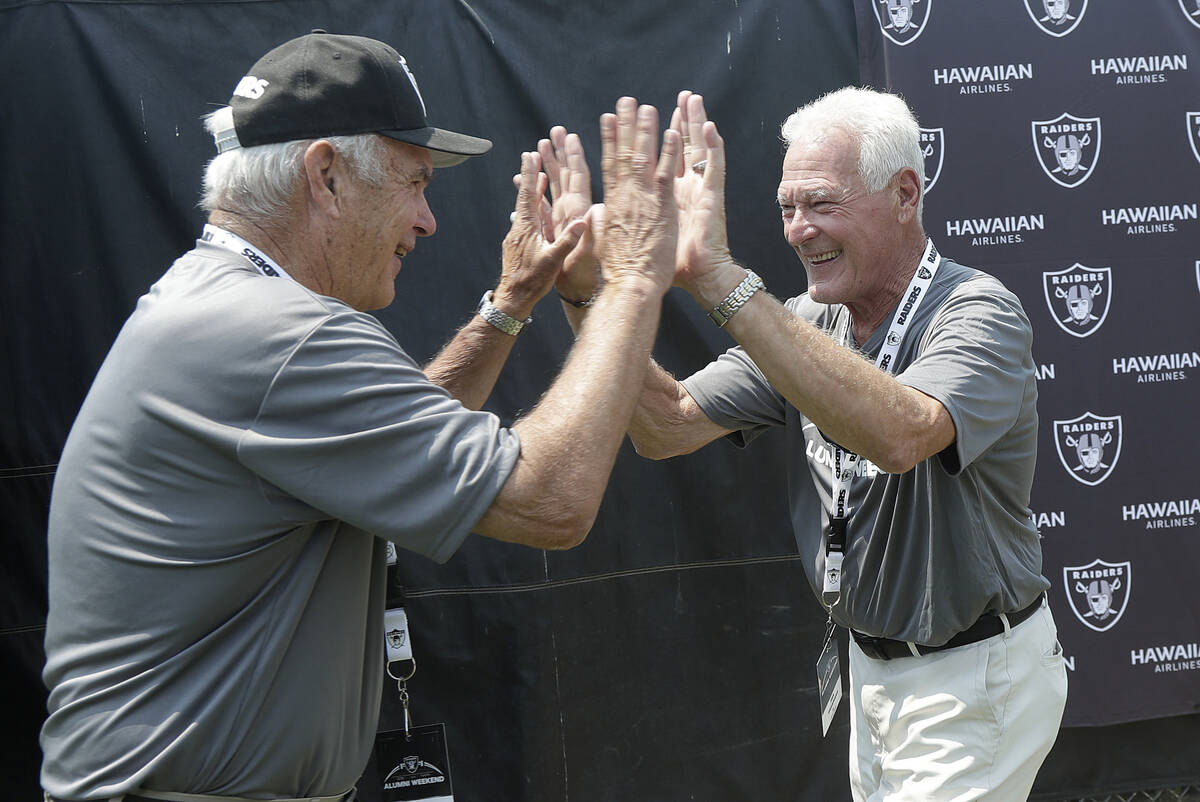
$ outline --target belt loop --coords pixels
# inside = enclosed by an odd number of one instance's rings
[[[1007,614],[1003,613],[998,614],[998,615],[1004,627],[1004,636],[1006,640],[1011,632],[1011,627],[1008,618]]]
[[[910,641],[906,641],[906,645],[907,645],[912,655],[918,657],[922,656],[922,654],[919,650],[914,642]]]

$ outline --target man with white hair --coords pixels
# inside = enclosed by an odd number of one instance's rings
[[[900,97],[847,87],[797,110],[781,127],[787,148],[777,195],[785,238],[806,270],[808,291],[784,303],[771,298],[757,274],[734,261],[727,246],[724,210],[725,147],[698,94],[681,93],[673,125],[683,135],[685,168],[675,187],[682,214],[676,279],[739,344],[681,383],[653,364],[629,432],[640,454],[657,460],[694,451],[720,437],[742,447],[769,429],[780,427],[788,445],[791,522],[811,588],[830,612],[823,662],[836,624],[850,629],[851,789],[856,800],[1024,800],[1056,736],[1066,700],[1065,666],[1046,599],[1039,538],[1028,506],[1036,453],[1037,415],[1031,326],[1016,296],[993,277],[942,257],[922,228],[923,162],[917,121]],[[588,292],[586,275],[577,275],[564,294],[577,298]],[[822,700],[827,718],[837,706],[836,682]],[[576,326],[586,319],[573,305],[566,312]]]
[[[677,132],[668,131],[657,154],[657,114],[625,98],[617,109],[625,118],[605,172],[607,214],[596,238],[604,258],[604,285],[561,373],[535,409],[507,430],[493,414],[479,411],[533,306],[550,288],[587,221],[563,219],[556,232],[543,228],[538,154],[524,153],[514,223],[505,240],[500,284],[483,295],[476,315],[423,371],[368,311],[390,304],[402,259],[437,226],[424,194],[434,170],[488,151],[491,142],[429,126],[415,78],[395,49],[372,39],[315,32],[269,51],[238,84],[228,108],[208,118],[219,152],[206,171],[204,203],[210,214],[202,239],[152,286],[118,335],[79,413],[58,465],[49,518],[49,613],[45,637],[49,714],[42,731],[42,781],[47,800],[349,800],[371,750],[383,687],[387,542],[439,561],[446,561],[471,533],[545,549],[570,548],[590,530],[644,374],[664,295],[672,282],[677,229],[672,187],[681,144]]]

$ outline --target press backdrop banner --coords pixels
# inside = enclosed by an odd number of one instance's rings
[[[863,83],[903,93],[918,115],[926,160],[925,226],[941,250],[953,259],[991,272],[1018,294],[1034,326],[1041,426],[1033,508],[1043,542],[1050,597],[1071,672],[1065,725],[1096,725],[1195,712],[1200,706],[1200,610],[1194,591],[1200,558],[1200,475],[1194,465],[1200,370],[1200,2],[1192,0],[1104,3],[1085,0],[1005,0],[991,4],[940,0],[856,0]]]

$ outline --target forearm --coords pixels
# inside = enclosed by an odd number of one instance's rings
[[[522,451],[516,467],[497,500],[476,528],[488,536],[545,548],[569,548],[584,539],[595,517],[645,374],[660,315],[662,289],[642,280],[607,285],[582,323],[577,341],[560,375],[535,409],[514,427],[521,437]]]
[[[888,472],[903,472],[953,441],[953,427],[945,410],[934,400],[900,382],[803,319],[794,315],[768,293],[759,291],[731,319],[725,328],[743,348],[775,389],[804,414],[828,437]],[[714,307],[745,274],[741,268],[701,288],[696,297],[708,308]]]
[[[502,332],[476,313],[423,369],[431,382],[440,386],[467,407],[476,410],[480,409],[488,399],[515,343],[517,337]],[[516,296],[497,290],[492,300],[498,309],[519,320],[528,319],[535,300],[518,300]]]
[[[636,451],[640,456],[657,460],[690,453],[732,431],[711,421],[673,375],[649,358],[642,389],[630,419],[628,433]],[[586,310],[563,302],[564,313],[572,329],[578,336],[586,316]]]

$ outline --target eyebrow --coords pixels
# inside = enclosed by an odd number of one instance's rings
[[[817,188],[812,190],[800,191],[789,193],[777,190],[776,200],[778,204],[790,203],[794,205],[800,202],[804,202],[813,203],[827,201],[834,198],[839,194],[836,190],[829,188]]]

